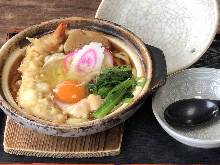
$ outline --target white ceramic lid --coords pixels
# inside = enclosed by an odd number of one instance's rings
[[[141,0],[103,0],[100,5],[96,14],[96,18],[99,18],[111,21],[119,24],[127,28],[133,32],[138,36],[146,43],[159,48],[163,50],[166,58],[168,74],[170,74],[188,67],[197,61],[205,52],[211,43],[216,33],[218,22],[218,6],[216,0]]]

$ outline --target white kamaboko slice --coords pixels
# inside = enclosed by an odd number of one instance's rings
[[[96,72],[100,72],[102,65],[104,57],[104,48],[101,43],[92,42],[88,45],[85,45],[82,49],[78,50],[77,54],[76,54],[71,62],[69,67],[69,71],[79,76],[83,76]]]

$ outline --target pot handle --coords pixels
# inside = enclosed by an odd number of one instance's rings
[[[166,81],[167,71],[166,62],[165,57],[162,51],[162,50],[159,49],[155,47],[145,44],[146,47],[151,55],[152,65],[152,79],[150,85],[151,92],[153,92],[157,90],[160,86],[164,85]]]

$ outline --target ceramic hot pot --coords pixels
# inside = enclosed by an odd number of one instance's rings
[[[49,21],[36,25],[30,27],[19,33],[7,41],[0,50],[0,62],[1,80],[1,84],[8,84],[8,75],[2,72],[4,67],[9,68],[12,66],[6,66],[8,58],[13,55],[13,53],[16,49],[24,47],[29,43],[26,37],[39,37],[45,34],[51,33],[58,25],[62,21],[66,21],[68,25],[68,29],[80,29],[97,31],[115,37],[119,39],[134,49],[136,53],[135,57],[130,61],[139,60],[139,65],[133,65],[136,69],[142,72],[147,81],[141,90],[137,97],[135,97],[133,102],[121,108],[120,107],[110,114],[103,118],[72,125],[61,125],[46,121],[27,114],[16,108],[13,104],[11,100],[7,98],[4,91],[9,90],[7,86],[1,85],[0,96],[0,107],[5,113],[7,115],[18,123],[24,126],[24,127],[32,129],[42,133],[56,136],[73,137],[83,136],[103,131],[121,123],[134,114],[144,101],[147,96],[165,83],[166,75],[167,72],[165,59],[162,51],[157,48],[144,44],[140,39],[131,32],[123,27],[114,23],[98,19],[91,19],[75,17],[70,17],[72,18],[58,19]]]

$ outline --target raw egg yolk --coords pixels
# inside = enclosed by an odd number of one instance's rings
[[[63,81],[62,83],[58,84],[54,90],[55,97],[62,102],[67,103],[75,103],[86,97],[86,92],[87,94],[85,87],[81,86],[80,84],[75,81],[71,80],[66,80],[68,81]]]

